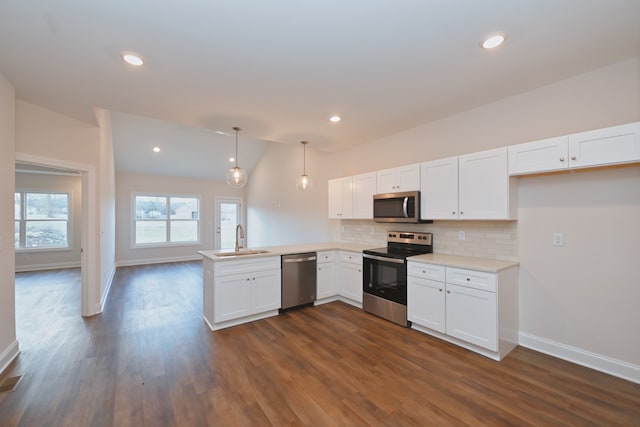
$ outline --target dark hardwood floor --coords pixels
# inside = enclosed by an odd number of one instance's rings
[[[24,375],[14,392],[0,394],[0,426],[300,426],[424,426],[471,425],[552,426],[557,425],[640,426],[640,385],[519,347],[500,363],[412,330],[402,328],[339,302],[292,311],[276,317],[212,333],[202,319],[201,263],[191,262],[118,269],[104,314],[86,319],[80,317],[79,270],[17,274],[17,327],[22,353],[4,376]]]

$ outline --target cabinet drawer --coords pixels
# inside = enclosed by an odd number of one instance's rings
[[[340,258],[341,262],[351,263],[361,265],[362,263],[362,255],[361,253],[349,252],[340,252]]]
[[[445,282],[445,267],[440,265],[428,264],[408,261],[408,275],[411,276],[423,278],[441,282]]]
[[[281,267],[281,256],[271,256],[269,257],[259,257],[241,260],[225,261],[221,261],[214,263],[214,277],[223,276],[235,274],[239,274],[264,270],[271,270],[275,269],[279,270]]]
[[[321,252],[317,252],[317,263],[332,262],[336,261],[336,252],[334,251],[323,251]]]
[[[446,269],[446,282],[458,285],[496,293],[496,285],[497,281],[496,274],[464,269],[450,267]]]

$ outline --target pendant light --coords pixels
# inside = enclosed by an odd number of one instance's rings
[[[237,126],[233,128],[235,132],[235,166],[229,170],[226,174],[226,181],[229,186],[233,188],[241,188],[246,184],[247,180],[247,175],[245,171],[238,166],[238,133],[241,129]]]
[[[306,146],[308,143],[308,141],[301,141],[301,144],[303,144],[303,173],[298,180],[297,185],[298,189],[303,191],[311,187],[312,185],[311,181],[309,177],[306,173]]]

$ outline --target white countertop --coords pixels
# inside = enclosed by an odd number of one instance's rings
[[[216,256],[217,251],[213,250],[197,251],[200,255],[214,261],[228,261],[242,259],[248,259],[261,257],[286,255],[307,252],[315,252],[329,250],[339,250],[355,252],[361,252],[365,249],[369,249],[373,246],[369,244],[364,245],[360,244],[340,242],[326,242],[324,243],[314,243],[304,244],[284,245],[265,247],[252,247],[251,250],[262,250],[269,251],[265,253],[236,256]]]
[[[468,269],[493,273],[519,265],[519,262],[515,261],[505,261],[465,256],[459,256],[440,254],[426,254],[408,258],[408,260],[418,262],[441,265],[451,267],[463,268]]]

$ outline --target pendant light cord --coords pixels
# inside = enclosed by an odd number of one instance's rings
[[[241,129],[237,126],[233,128],[235,131],[235,168],[239,167],[238,166],[238,133]]]

